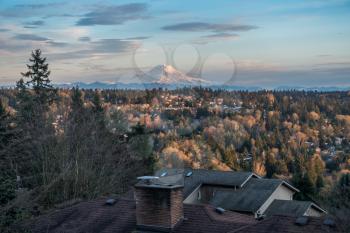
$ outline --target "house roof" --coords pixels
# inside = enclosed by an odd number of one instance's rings
[[[113,233],[144,232],[153,232],[151,231],[136,231],[136,219],[135,212],[136,210],[135,201],[131,199],[119,199],[113,206],[105,205],[106,199],[102,198],[94,201],[83,202],[69,208],[58,210],[38,218],[31,224],[32,233],[42,233],[46,232],[55,233]],[[223,215],[216,212],[214,207],[207,205],[200,205],[184,204],[184,220],[172,231],[175,233],[193,233],[200,232],[204,233],[221,232],[227,232],[249,225],[255,224],[256,220],[253,217],[233,212],[226,211]]]
[[[325,212],[325,211],[312,202],[306,201],[285,200],[274,200],[265,212],[264,214],[268,216],[276,215],[297,216],[303,216],[305,213],[309,208],[313,208],[320,212],[326,213]]]
[[[185,219],[179,226],[174,229],[174,233],[193,233],[206,232],[210,233],[217,232],[228,232],[249,225],[255,224],[256,220],[251,216],[246,215],[233,212],[227,211],[223,214],[220,214],[216,212],[214,207],[207,205],[196,205],[192,204],[186,205],[185,203],[184,207],[185,215]]]
[[[298,190],[289,185],[285,181],[277,179],[250,179],[244,186],[244,188],[231,191],[222,191],[218,190],[215,194],[210,203],[215,206],[219,206],[229,210],[249,212],[256,212],[267,200],[271,195],[280,185],[284,185],[289,188],[293,191]]]
[[[106,198],[101,198],[96,200],[80,203],[67,208],[57,210],[41,216],[33,220],[29,227],[33,233],[113,233],[150,232],[154,233],[154,231],[143,231],[137,230],[135,213],[136,209],[135,201],[133,199],[121,198],[113,205],[105,205]],[[326,233],[338,232],[337,228],[333,228],[325,225],[323,218],[308,218],[309,220],[305,226],[299,226],[295,224],[296,217],[286,216],[272,216],[260,221],[256,220],[251,216],[229,211],[226,211],[222,214],[217,213],[214,207],[207,205],[184,204],[184,220],[171,232],[176,233],[211,233],[215,232],[230,233],[275,233],[279,232],[290,233],[315,233],[328,232]]]
[[[329,226],[325,224],[326,218],[307,217],[307,223],[304,225],[300,225],[296,224],[297,217],[287,216],[273,216],[265,219],[253,225],[234,230],[228,233],[270,233],[274,232],[293,233],[324,233],[341,232],[337,226]]]
[[[93,201],[83,202],[73,206],[55,211],[39,217],[31,224],[31,229],[33,233],[79,233],[101,232],[105,233],[126,232],[132,232],[135,228],[136,223],[135,210],[136,208],[135,201],[131,199],[119,199],[113,206],[105,205],[106,200],[104,197]]]
[[[184,199],[195,190],[199,186],[202,184],[209,184],[227,186],[232,186],[241,187],[252,177],[260,177],[251,172],[241,172],[223,171],[219,171],[199,169],[162,169],[155,172],[156,177],[166,173],[166,176],[171,176],[177,174],[183,174],[184,178]],[[187,177],[186,174],[191,174]]]

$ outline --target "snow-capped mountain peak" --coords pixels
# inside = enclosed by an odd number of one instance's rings
[[[205,80],[197,78],[191,77],[183,73],[172,66],[163,64],[164,65],[159,65],[154,67],[150,71],[139,76],[139,79],[143,81],[148,82],[160,84],[167,84],[188,85],[195,85],[208,84],[209,82]]]

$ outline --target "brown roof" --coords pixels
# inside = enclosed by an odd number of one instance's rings
[[[307,221],[306,225],[301,226],[296,223],[296,217],[288,216],[271,216],[266,219],[259,222],[253,225],[229,232],[230,233],[269,233],[273,232],[294,233],[326,233],[339,232],[336,227],[337,226],[332,227],[324,224],[325,218],[307,217],[308,221]]]
[[[111,232],[116,233],[118,232],[123,233],[131,232],[136,230],[135,201],[131,199],[119,199],[113,206],[105,205],[106,198],[93,201],[83,202],[71,207],[55,211],[49,214],[41,216],[34,221],[31,226],[33,233],[42,233],[46,232],[55,233],[107,233]],[[227,211],[223,214],[220,214],[215,211],[215,208],[207,205],[188,205],[184,204],[184,220],[174,230],[175,233],[216,232],[226,232],[255,223],[257,221],[251,216],[245,215],[233,212]]]
[[[76,205],[63,209],[57,210],[45,215],[39,217],[33,221],[30,227],[33,233],[110,233],[121,233],[136,232],[135,201],[132,199],[124,198],[118,199],[114,205],[105,205],[107,199],[101,198],[93,201],[83,202]],[[295,223],[295,218],[291,217],[274,216],[261,221],[255,220],[253,216],[242,214],[236,212],[226,211],[222,214],[217,213],[214,206],[206,205],[184,204],[184,220],[172,231],[175,233],[194,233],[237,232],[241,233],[245,232],[249,233],[253,232],[262,233],[275,233],[279,232],[294,233],[305,232],[309,233],[328,232],[336,232],[334,229],[324,225],[322,219],[310,218],[309,223],[305,226],[297,226]]]
[[[185,204],[185,219],[179,226],[175,228],[174,233],[197,233],[206,232],[210,233],[217,232],[227,232],[244,227],[250,225],[257,223],[253,216],[245,215],[229,211],[226,211],[222,214],[217,213],[214,207],[206,205],[197,205],[191,204],[189,205]]]
[[[42,216],[35,220],[32,225],[32,232],[35,233],[81,233],[98,233],[132,232],[135,228],[136,223],[135,210],[136,208],[134,199],[119,199],[113,206],[105,205],[106,198],[96,200],[87,202],[82,202],[74,206],[59,210],[53,212]]]

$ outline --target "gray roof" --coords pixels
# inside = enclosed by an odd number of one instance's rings
[[[237,211],[251,212],[254,213],[264,204],[271,195],[279,186],[283,184],[290,188],[294,191],[293,187],[288,185],[285,181],[277,179],[250,179],[244,186],[242,189],[238,189],[234,191],[217,191],[214,196],[211,202],[215,206],[219,206],[225,209]]]
[[[183,174],[184,180],[184,199],[195,190],[199,186],[202,184],[210,184],[214,185],[223,186],[242,187],[252,176],[259,177],[251,172],[243,172],[221,171],[210,170],[198,169],[161,169],[156,172],[154,176],[160,176],[166,172],[166,176],[171,176],[177,174]],[[193,172],[190,176],[186,176],[189,172]]]
[[[314,208],[314,209],[319,211],[320,212],[326,212],[323,210],[315,204],[311,202],[307,201],[284,200],[274,200],[265,212],[264,214],[267,216],[278,215],[292,216],[294,217],[303,216],[308,209],[310,208]]]

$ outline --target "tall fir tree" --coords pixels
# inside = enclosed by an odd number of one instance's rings
[[[12,150],[15,151],[14,156],[14,162],[17,169],[17,173],[22,177],[26,177],[27,182],[24,187],[34,187],[42,182],[43,161],[47,160],[49,149],[55,145],[54,129],[51,121],[48,117],[49,109],[50,105],[55,98],[56,92],[52,86],[49,77],[50,73],[46,59],[42,57],[40,49],[33,50],[29,60],[30,64],[27,65],[28,70],[22,74],[22,78],[16,84],[17,109],[18,111],[15,118],[16,128],[19,132],[11,142]]]
[[[22,78],[17,84],[17,88],[22,89],[25,87],[33,88],[35,95],[35,101],[43,105],[51,102],[54,98],[55,91],[53,87],[49,78],[51,72],[49,69],[49,65],[46,61],[46,57],[42,57],[42,53],[40,49],[37,49],[31,52],[31,57],[29,60],[30,64],[27,64],[28,71],[21,73],[24,78],[29,79],[26,83]]]

